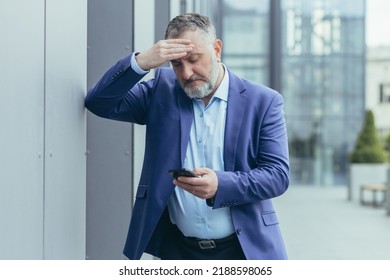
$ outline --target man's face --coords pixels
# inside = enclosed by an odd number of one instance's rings
[[[186,93],[191,98],[203,98],[209,95],[215,91],[219,81],[220,65],[217,60],[220,57],[222,44],[219,40],[215,41],[212,46],[206,39],[201,38],[205,36],[202,31],[196,30],[198,31],[189,31],[181,35],[179,38],[190,40],[194,46],[194,50],[185,57],[183,58],[171,61],[174,71],[181,86]]]

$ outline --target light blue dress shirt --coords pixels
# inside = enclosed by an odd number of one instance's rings
[[[229,76],[225,69],[225,75],[219,87],[206,107],[203,101],[198,99],[192,99],[193,104],[194,118],[191,129],[189,142],[186,153],[184,167],[192,170],[198,167],[207,167],[217,171],[224,170],[223,150],[224,146],[224,137],[227,105],[229,82]],[[233,233],[234,230],[229,207],[216,209],[207,206],[206,201],[197,197],[190,193],[178,187],[177,186],[168,204],[169,211],[172,222],[177,225],[184,235],[189,236],[207,239],[223,238]]]
[[[193,99],[194,120],[191,129],[189,142],[187,148],[185,161],[183,167],[187,168],[191,170],[198,167],[207,167],[217,171],[224,170],[223,150],[224,148],[224,136],[229,85],[229,76],[225,67],[225,74],[221,83],[214,95],[206,107],[201,99]],[[187,236],[209,239],[214,239],[226,237],[234,232],[233,224],[230,212],[230,208],[226,207],[217,209],[207,206],[206,201],[195,196],[177,186],[168,203],[168,209],[172,223],[176,224],[183,234]],[[139,67],[133,54],[131,62],[131,67],[140,74],[148,73]]]

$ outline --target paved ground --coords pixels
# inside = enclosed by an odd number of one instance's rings
[[[345,259],[352,260],[390,260],[390,216],[387,216],[384,208],[374,208],[370,206],[363,206],[356,202],[347,201],[347,191],[345,187],[301,187],[291,186],[289,190],[281,197],[274,199],[274,205],[278,214],[280,225],[290,259],[301,260],[341,260]]]

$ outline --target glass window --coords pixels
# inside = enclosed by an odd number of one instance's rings
[[[243,77],[265,85],[269,83],[269,0],[249,0],[245,1],[223,0],[221,10],[222,15],[221,18],[222,39],[224,44],[223,53],[223,60],[230,69]]]
[[[289,136],[292,172],[292,181],[299,184],[335,184],[346,183],[348,153],[352,148],[362,120],[364,107],[364,74],[365,56],[364,23],[365,19],[364,8],[364,0],[356,1],[328,0],[281,0],[282,12],[282,90],[285,100],[285,108]]]

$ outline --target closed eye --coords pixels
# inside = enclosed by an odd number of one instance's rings
[[[182,60],[185,60],[189,62],[190,63],[196,63],[199,59],[201,55],[199,54],[193,54],[185,58],[176,60],[172,60],[170,61],[172,65],[172,66],[177,67],[181,65],[182,64]]]
[[[170,61],[173,67],[178,67],[182,64],[181,61],[175,60],[171,60],[173,61]]]
[[[199,54],[194,54],[190,56],[187,58],[187,61],[191,63],[195,63],[199,60],[200,56]]]

